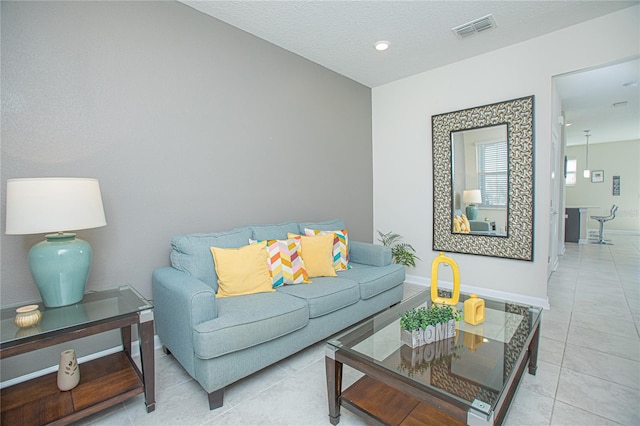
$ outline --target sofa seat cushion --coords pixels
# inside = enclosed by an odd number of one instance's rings
[[[314,318],[322,316],[358,302],[360,298],[360,291],[357,283],[351,280],[334,277],[318,277],[313,279],[310,284],[283,286],[277,288],[277,292],[288,294],[306,302],[309,307],[309,317]]]
[[[338,272],[338,277],[348,279],[359,283],[360,298],[364,300],[371,298],[386,291],[403,282],[405,277],[404,265],[392,264],[385,266],[370,266],[351,262],[352,269]]]
[[[217,299],[218,318],[196,325],[193,332],[194,349],[198,358],[205,359],[214,358],[264,343],[305,327],[309,320],[309,310],[305,301],[282,293],[275,292],[254,294]]]

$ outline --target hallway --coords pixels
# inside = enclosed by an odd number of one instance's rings
[[[538,375],[532,376],[525,374],[506,424],[511,425],[640,425],[640,236],[607,235],[615,245],[580,244],[566,243],[566,253],[560,259],[560,264],[549,280],[548,291],[551,309],[543,312]]]

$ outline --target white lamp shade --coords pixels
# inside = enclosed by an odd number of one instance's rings
[[[473,203],[478,204],[482,202],[482,197],[481,192],[478,188],[473,190],[464,190],[463,193],[463,202],[466,203]]]
[[[98,179],[84,178],[28,178],[26,179],[7,179],[7,188],[6,234],[35,234],[70,231],[94,228],[105,226],[106,222]]]

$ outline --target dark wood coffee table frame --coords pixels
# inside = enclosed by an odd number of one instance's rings
[[[409,425],[414,424],[424,424],[418,416],[427,408],[445,416],[445,421],[441,420],[437,423],[499,425],[503,423],[527,363],[529,374],[536,375],[539,336],[540,332],[540,315],[538,315],[522,351],[518,358],[513,371],[494,409],[487,407],[474,408],[435,389],[425,386],[406,377],[391,372],[360,356],[354,355],[327,342],[325,359],[330,422],[334,425],[339,424],[341,405],[366,419],[369,423],[382,425],[397,424]],[[365,374],[364,380],[374,380],[367,383],[367,387],[377,384],[385,386],[386,390],[378,392],[382,397],[375,412],[365,407],[377,404],[371,400],[371,395],[364,396],[361,391],[366,386],[357,386],[359,382],[342,391],[343,364],[349,366]],[[371,336],[374,330],[356,326],[350,337],[350,341],[361,341]],[[402,396],[416,400],[415,407],[405,408],[407,412],[403,418],[397,419],[398,411],[403,409],[397,405],[405,403]],[[393,390],[399,392],[400,398],[393,394]]]

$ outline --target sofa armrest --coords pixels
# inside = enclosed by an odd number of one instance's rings
[[[356,263],[374,266],[386,266],[392,263],[391,249],[387,247],[370,243],[355,241],[349,241],[349,260]]]
[[[208,321],[217,317],[217,308],[214,290],[203,282],[183,272],[171,267],[164,267],[154,270],[152,276],[152,285],[154,309],[154,316],[157,333],[164,346],[168,348],[184,367],[188,371],[193,375],[194,361],[194,355],[192,335],[194,327],[199,324]]]

